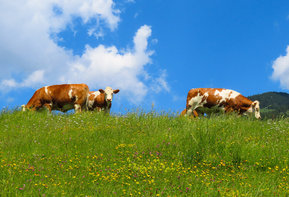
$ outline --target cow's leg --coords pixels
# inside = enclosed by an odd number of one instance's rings
[[[193,113],[195,117],[198,117],[198,112],[195,110],[193,110]]]
[[[225,113],[230,113],[234,111],[235,110],[231,107],[226,107],[223,109]]]
[[[191,116],[198,117],[198,113],[195,109],[197,108],[194,107],[188,107],[190,108],[186,109],[186,113],[185,116]]]
[[[81,111],[81,105],[79,104],[74,104],[74,108],[76,113],[82,112]]]
[[[187,116],[186,111],[187,113],[187,109],[185,109],[181,112],[180,116]],[[193,113],[194,117],[198,117],[198,112],[195,110],[193,110]]]
[[[106,108],[105,111],[105,113],[110,114],[110,108]]]
[[[51,113],[52,109],[52,104],[48,103],[47,103],[43,105],[45,106],[44,107]]]

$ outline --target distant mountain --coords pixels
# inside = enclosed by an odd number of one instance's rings
[[[255,100],[256,100],[260,101],[261,115],[262,117],[267,118],[274,118],[278,117],[283,116],[289,117],[289,94],[282,92],[266,92],[266,93],[250,96],[248,98],[254,101]]]

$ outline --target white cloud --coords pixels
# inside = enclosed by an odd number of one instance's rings
[[[37,70],[35,71],[26,78],[21,85],[25,87],[30,86],[34,85],[32,84],[42,83],[40,82],[44,81],[44,70]]]
[[[18,86],[18,83],[13,79],[9,79],[7,80],[3,80],[1,84],[2,89],[3,88],[12,87],[14,88]]]
[[[138,29],[133,39],[134,46],[130,49],[118,49],[114,46],[107,46],[101,45],[94,47],[87,44],[86,49],[81,56],[77,56],[73,55],[72,51],[66,50],[54,41],[61,38],[54,37],[68,26],[73,23],[75,17],[80,17],[84,23],[95,20],[95,26],[90,26],[87,31],[90,36],[103,37],[104,35],[100,26],[100,20],[104,21],[106,26],[110,28],[112,31],[116,29],[119,21],[119,10],[114,8],[114,2],[111,0],[66,0],[62,1],[50,0],[5,1],[1,0],[0,13],[0,65],[1,69],[0,78],[0,91],[4,91],[4,89],[26,87],[38,88],[44,85],[63,83],[86,83],[92,88],[103,88],[108,85],[113,87],[122,89],[122,95],[126,95],[131,101],[137,102],[143,99],[150,87],[158,93],[162,88],[166,91],[170,91],[165,80],[166,75],[162,75],[154,80],[146,70],[144,66],[152,62],[151,57],[154,51],[148,50],[148,41],[152,31],[150,26],[144,25]]]
[[[273,63],[273,67],[272,65],[274,72],[273,70],[272,78],[275,80],[279,80],[281,84],[282,87],[286,89],[289,89],[289,46],[287,46],[286,53],[286,55],[284,56],[279,56]]]
[[[28,76],[28,77],[21,82],[17,82],[13,79],[4,80],[1,82],[1,86],[0,90],[2,90],[8,87],[11,88],[28,87],[35,86],[35,85],[40,83],[40,84],[44,82],[44,70],[37,70],[33,72]]]
[[[151,61],[150,57],[154,52],[147,50],[148,39],[151,35],[151,27],[145,25],[138,29],[133,40],[135,48],[120,52],[115,46],[107,47],[100,45],[95,48],[93,48],[87,45],[86,50],[83,55],[73,62],[71,64],[68,74],[61,76],[62,81],[69,83],[75,82],[79,83],[84,81],[91,87],[100,87],[111,86],[116,88],[120,88],[125,95],[130,98],[131,101],[138,102],[145,96],[148,90],[148,86],[138,78],[141,76],[145,78],[148,74],[145,70],[144,66],[152,62]],[[161,87],[164,87],[164,90],[168,91],[168,87],[165,81],[165,77],[163,74],[161,77],[155,80],[153,79],[147,82],[152,88],[157,87],[155,92],[159,92]]]
[[[60,68],[71,60],[71,52],[65,50],[57,45],[51,37],[51,35],[59,32],[66,28],[67,25],[73,23],[74,17],[80,17],[85,22],[95,18],[104,20],[112,30],[116,28],[119,21],[118,10],[114,9],[112,0],[97,0],[93,1],[87,0],[67,0],[63,1],[49,0],[19,0],[7,1],[1,0],[0,13],[0,63],[1,69],[0,78],[6,78],[14,74],[28,75],[36,70],[44,68],[49,68],[50,72],[56,69],[60,72],[66,71]],[[55,13],[55,7],[57,7],[60,13]]]
[[[102,29],[97,30],[96,28],[92,28],[87,30],[89,31],[87,32],[89,36],[93,36],[97,39],[102,38],[104,37],[104,33]]]
[[[168,92],[170,91],[170,88],[166,80],[167,74],[165,70],[164,70],[159,77],[154,80],[154,84],[155,84],[153,87],[154,91],[158,93],[159,92],[163,91],[164,90]]]

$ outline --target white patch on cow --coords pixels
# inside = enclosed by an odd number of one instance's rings
[[[95,99],[99,94],[100,96],[100,91],[96,91],[92,93],[94,96]]]
[[[87,105],[88,109],[91,109],[93,107],[95,100],[95,99],[99,94],[100,96],[100,92],[98,91],[94,91],[93,93],[89,93],[89,94],[87,98]],[[92,99],[90,99],[91,94],[92,95],[94,95]]]
[[[197,96],[191,98],[189,102],[189,105],[192,106],[196,106],[200,104],[203,98],[203,96],[198,93]]]
[[[233,99],[234,99],[241,94],[233,90],[224,89],[220,91],[219,90],[215,90],[215,91],[214,95],[216,96],[220,96],[221,98],[221,100],[219,100],[218,99],[217,104],[223,103],[221,102],[226,102],[227,98],[228,100]]]
[[[74,98],[73,97],[72,93],[73,91],[71,88],[68,93],[70,99]]]
[[[189,116],[193,113],[193,111],[199,107],[203,107],[203,105],[207,102],[206,99],[203,103],[202,101],[204,97],[205,96],[200,95],[200,93],[198,93],[197,96],[191,98],[188,104],[189,104],[190,108],[188,109],[186,114]]]
[[[92,108],[94,104],[94,100],[92,100],[88,99],[87,103],[87,107],[88,109],[92,109]]]
[[[75,113],[76,112],[81,112],[81,106],[78,104],[74,104]]]
[[[45,92],[48,96],[48,86],[45,86]]]

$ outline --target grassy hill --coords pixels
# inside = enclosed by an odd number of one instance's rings
[[[282,116],[288,117],[289,115],[289,94],[282,92],[266,92],[266,93],[255,95],[248,97],[252,100],[258,100],[260,101],[261,113],[262,117],[267,118],[274,118]]]
[[[183,117],[177,117],[170,115],[159,115],[154,113],[142,114],[133,113],[121,116],[106,116],[102,114],[92,113],[50,115],[52,114],[15,111],[11,112],[1,112],[0,118],[0,196],[131,196],[242,196],[285,196],[289,194],[289,169],[288,165],[289,151],[289,123],[288,119],[260,121],[246,117],[239,117],[232,115],[222,115],[192,119]]]

